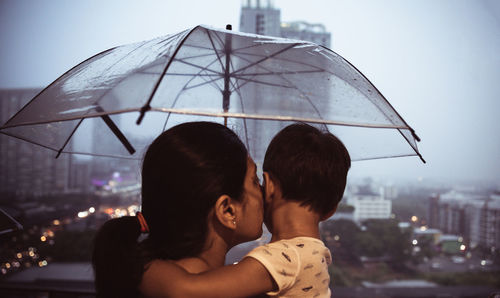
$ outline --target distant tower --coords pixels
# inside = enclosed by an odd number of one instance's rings
[[[322,24],[312,24],[307,22],[301,21],[296,21],[292,22],[285,22],[281,24],[281,36],[285,38],[304,40],[310,41],[323,46],[330,48],[331,46],[331,36],[330,32],[327,32],[325,26]]]
[[[249,33],[279,37],[280,35],[280,24],[281,18],[279,9],[275,9],[271,0],[267,0],[265,5],[262,4],[260,0],[246,0],[241,8],[240,25],[239,31]]]
[[[331,48],[331,34],[328,32],[323,24],[313,24],[303,21],[281,22],[281,13],[279,9],[275,8],[271,0],[267,0],[265,5],[261,4],[265,0],[244,0],[241,10],[239,31],[249,33],[294,39],[308,41]]]

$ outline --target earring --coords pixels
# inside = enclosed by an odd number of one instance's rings
[[[236,221],[234,220],[232,221],[233,225],[236,225]]]

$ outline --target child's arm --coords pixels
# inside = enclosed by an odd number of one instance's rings
[[[147,296],[162,297],[245,297],[255,295],[272,291],[278,289],[273,278],[262,264],[254,258],[247,257],[237,264],[225,266],[214,270],[205,272],[198,274],[190,274],[181,267],[172,262],[166,261],[161,261],[153,262],[143,276],[140,288],[142,293]]]

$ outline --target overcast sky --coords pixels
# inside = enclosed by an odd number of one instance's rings
[[[500,1],[490,0],[312,0],[307,1],[275,0],[275,6],[281,9],[282,21],[304,20],[313,23],[323,23],[332,34],[332,49],[348,60],[364,73],[415,130],[422,140],[419,145],[421,152],[428,163],[424,166],[417,157],[358,162],[353,165],[352,175],[376,175],[414,179],[490,180],[500,183],[500,69]],[[238,29],[241,2],[237,0],[128,1],[124,0],[88,1],[42,0],[0,0],[0,88],[31,87],[44,87],[74,65],[95,54],[111,47],[173,33],[200,24],[223,28],[228,22]]]

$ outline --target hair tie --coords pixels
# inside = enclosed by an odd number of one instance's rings
[[[140,224],[141,232],[142,233],[149,233],[149,228],[145,219],[142,213],[140,212],[136,212],[136,216]]]

